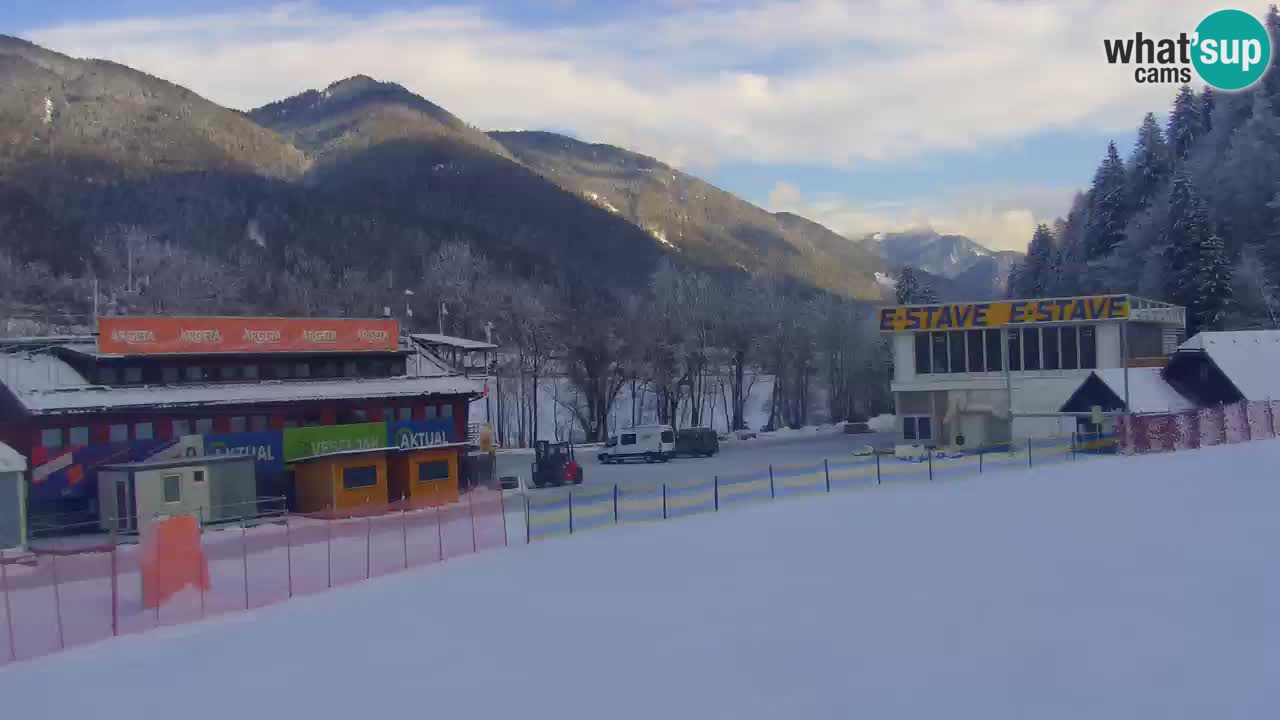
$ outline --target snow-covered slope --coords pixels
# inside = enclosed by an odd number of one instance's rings
[[[8,717],[129,719],[161,717],[220,720],[244,714],[314,720],[417,717],[502,718],[963,718],[1006,719],[1259,718],[1280,716],[1280,619],[1280,574],[1276,570],[1279,441],[1156,456],[1106,459],[932,484],[890,486],[776,503],[654,525],[623,526],[464,559],[241,615],[112,641],[0,670],[0,706]]]

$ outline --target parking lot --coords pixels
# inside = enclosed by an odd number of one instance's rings
[[[844,434],[828,427],[817,431],[809,430],[774,435],[761,433],[756,439],[722,441],[719,454],[712,457],[676,458],[664,463],[649,464],[639,461],[618,465],[602,465],[596,460],[596,448],[581,448],[576,457],[584,469],[585,486],[672,483],[765,470],[770,465],[785,466],[821,463],[823,459],[849,458],[858,449],[870,444],[879,447],[892,446],[892,433]]]

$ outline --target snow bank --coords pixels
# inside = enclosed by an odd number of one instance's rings
[[[896,416],[892,414],[882,414],[871,418],[868,422],[870,429],[875,432],[896,432]]]
[[[207,699],[211,688],[234,688],[235,705],[263,715],[316,720],[423,716],[646,719],[655,717],[760,719],[861,717],[1014,719],[1255,718],[1280,716],[1274,678],[1280,677],[1280,579],[1273,559],[1280,535],[1275,519],[1280,441],[1162,455],[1113,459],[933,484],[906,484],[775,503],[653,525],[623,526],[464,559],[232,617],[125,638],[0,669],[0,705],[7,717],[127,719],[166,717],[177,707],[188,720],[224,720],[235,709]]]

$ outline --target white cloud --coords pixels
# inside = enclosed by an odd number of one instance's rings
[[[1025,251],[1036,223],[1050,223],[1057,216],[1064,214],[1072,196],[1072,188],[1053,186],[1008,186],[994,185],[972,186],[935,197],[889,202],[861,203],[836,195],[805,196],[793,183],[777,182],[767,201],[770,210],[792,212],[808,217],[852,238],[880,231],[893,232],[927,227],[942,233],[953,233],[966,235],[993,249]]]
[[[1166,106],[1172,88],[1135,85],[1128,69],[1104,63],[1101,38],[1143,32],[1158,35],[1189,29],[1214,6],[1206,0],[1011,2],[980,0],[841,2],[833,0],[775,0],[739,8],[730,3],[669,0],[661,13],[627,13],[625,19],[574,23],[571,3],[556,1],[558,26],[519,27],[475,8],[454,6],[354,17],[306,4],[281,5],[263,10],[183,18],[149,18],[64,25],[25,32],[31,40],[74,55],[110,58],[180,83],[223,104],[245,109],[359,73],[402,83],[474,123],[493,128],[571,127],[582,138],[625,145],[686,166],[701,167],[719,161],[845,166],[869,159],[890,159],[1011,139],[1055,127],[1130,128],[1143,110]],[[993,225],[1011,224],[996,213]]]

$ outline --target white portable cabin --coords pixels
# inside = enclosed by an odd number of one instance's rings
[[[178,458],[107,466],[99,471],[100,524],[104,531],[140,532],[156,517],[189,514],[198,516],[202,524],[236,520],[257,515],[255,464],[253,458],[240,455],[217,455]]]
[[[619,462],[635,459],[651,462],[664,461],[670,458],[675,450],[675,431],[670,425],[648,425],[634,427],[619,431],[617,435],[610,438],[597,456],[601,463]]]
[[[25,474],[27,466],[26,458],[7,445],[0,442],[0,549],[16,547],[21,548],[25,547],[27,539],[26,530]]]

